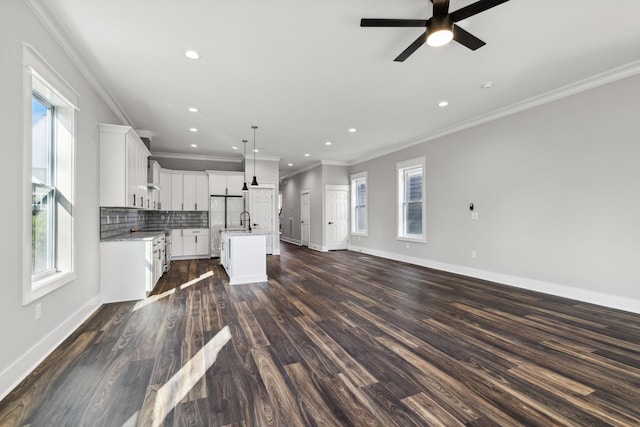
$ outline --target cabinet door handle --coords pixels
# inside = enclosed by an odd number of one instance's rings
[[[181,210],[184,210],[184,203],[182,203],[181,206]]]
[[[136,206],[136,194],[133,194],[133,206]]]
[[[329,225],[332,225],[334,223],[332,222],[328,222]]]
[[[198,237],[196,234],[195,238],[195,242],[197,245],[197,237]]]
[[[195,205],[195,210],[197,211],[198,210],[197,206],[198,206],[196,202]]]

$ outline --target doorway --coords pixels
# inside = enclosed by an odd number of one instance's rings
[[[252,188],[250,191],[250,200],[252,227],[255,228],[259,228],[267,233],[266,236],[266,254],[273,254],[274,217],[274,196],[275,190],[271,188]]]
[[[301,245],[309,247],[310,235],[310,190],[304,190],[301,194]]]
[[[325,192],[325,241],[327,250],[343,250],[348,249],[348,211],[348,202],[349,186],[343,185],[327,185]]]

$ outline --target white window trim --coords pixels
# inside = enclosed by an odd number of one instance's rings
[[[368,237],[368,233],[369,217],[368,213],[369,203],[369,188],[368,171],[365,171],[351,175],[350,176],[350,182],[351,204],[350,208],[351,226],[351,235],[355,236],[359,236]],[[364,178],[366,183],[365,206],[365,228],[364,232],[358,231],[353,231],[353,226],[354,228],[356,224],[355,217],[355,207],[356,199],[353,188],[353,184],[356,180]]]
[[[396,163],[396,169],[396,240],[409,242],[422,243],[427,243],[426,232],[426,195],[425,191],[426,187],[426,170],[425,166],[426,162],[426,158],[423,156]],[[403,219],[402,207],[403,199],[403,182],[400,178],[400,171],[406,169],[420,167],[422,168],[422,236],[418,238],[410,237],[402,235]]]
[[[43,96],[49,99],[55,99],[64,104],[64,109],[68,112],[63,120],[69,128],[69,137],[66,141],[71,144],[70,157],[71,172],[69,186],[68,198],[73,205],[75,199],[76,177],[75,141],[76,127],[75,113],[77,110],[78,94],[48,63],[31,45],[23,44],[23,181],[23,203],[22,226],[23,243],[22,248],[22,269],[23,305],[26,305],[75,280],[76,250],[75,221],[73,213],[69,222],[69,229],[71,245],[69,256],[68,268],[55,274],[49,275],[37,281],[32,281],[32,250],[31,245],[26,243],[31,241],[31,216],[32,190],[31,186],[32,176],[32,144],[31,101],[34,89],[34,82]]]

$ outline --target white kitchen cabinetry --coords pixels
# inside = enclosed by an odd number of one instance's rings
[[[266,268],[266,238],[265,234],[258,232],[254,233],[229,231],[222,233],[221,241],[222,249],[221,261],[229,277],[229,284],[233,285],[249,283],[263,282],[267,281]]]
[[[182,229],[171,229],[171,259],[175,259],[177,257],[182,257],[184,252],[183,248],[183,244]]]
[[[202,229],[197,229],[176,229],[172,230],[172,250],[171,259],[209,258],[209,229],[204,228]]]
[[[102,301],[106,303],[124,301],[144,299],[153,289],[163,272],[165,244],[165,238],[163,234],[156,237],[136,240],[126,240],[104,241],[100,243],[100,269]]]
[[[172,172],[171,177],[171,210],[184,210],[183,199],[183,180],[184,176],[180,173]]]
[[[160,205],[158,209],[163,210],[172,210],[172,174],[165,170],[161,170],[159,174],[160,192],[160,200],[159,198]]]
[[[209,195],[242,195],[242,188],[244,181],[244,174],[241,172],[231,172],[207,171],[209,179]]]
[[[100,205],[108,207],[129,207],[146,208],[147,188],[147,160],[150,154],[148,150],[131,126],[125,126],[105,124],[100,124]]]
[[[171,210],[198,211],[208,211],[209,207],[208,202],[209,197],[207,176],[206,173],[182,171],[172,171],[171,174],[171,200],[172,198]]]

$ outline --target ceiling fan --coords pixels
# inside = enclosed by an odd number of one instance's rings
[[[449,0],[430,0],[433,4],[433,15],[429,20],[407,19],[361,19],[360,27],[426,27],[425,31],[394,60],[400,62],[404,61],[426,42],[431,46],[440,46],[448,44],[452,39],[472,50],[476,50],[486,44],[481,40],[455,24],[455,22],[461,21],[475,15],[506,2],[507,0],[481,0],[453,12],[449,14]]]

